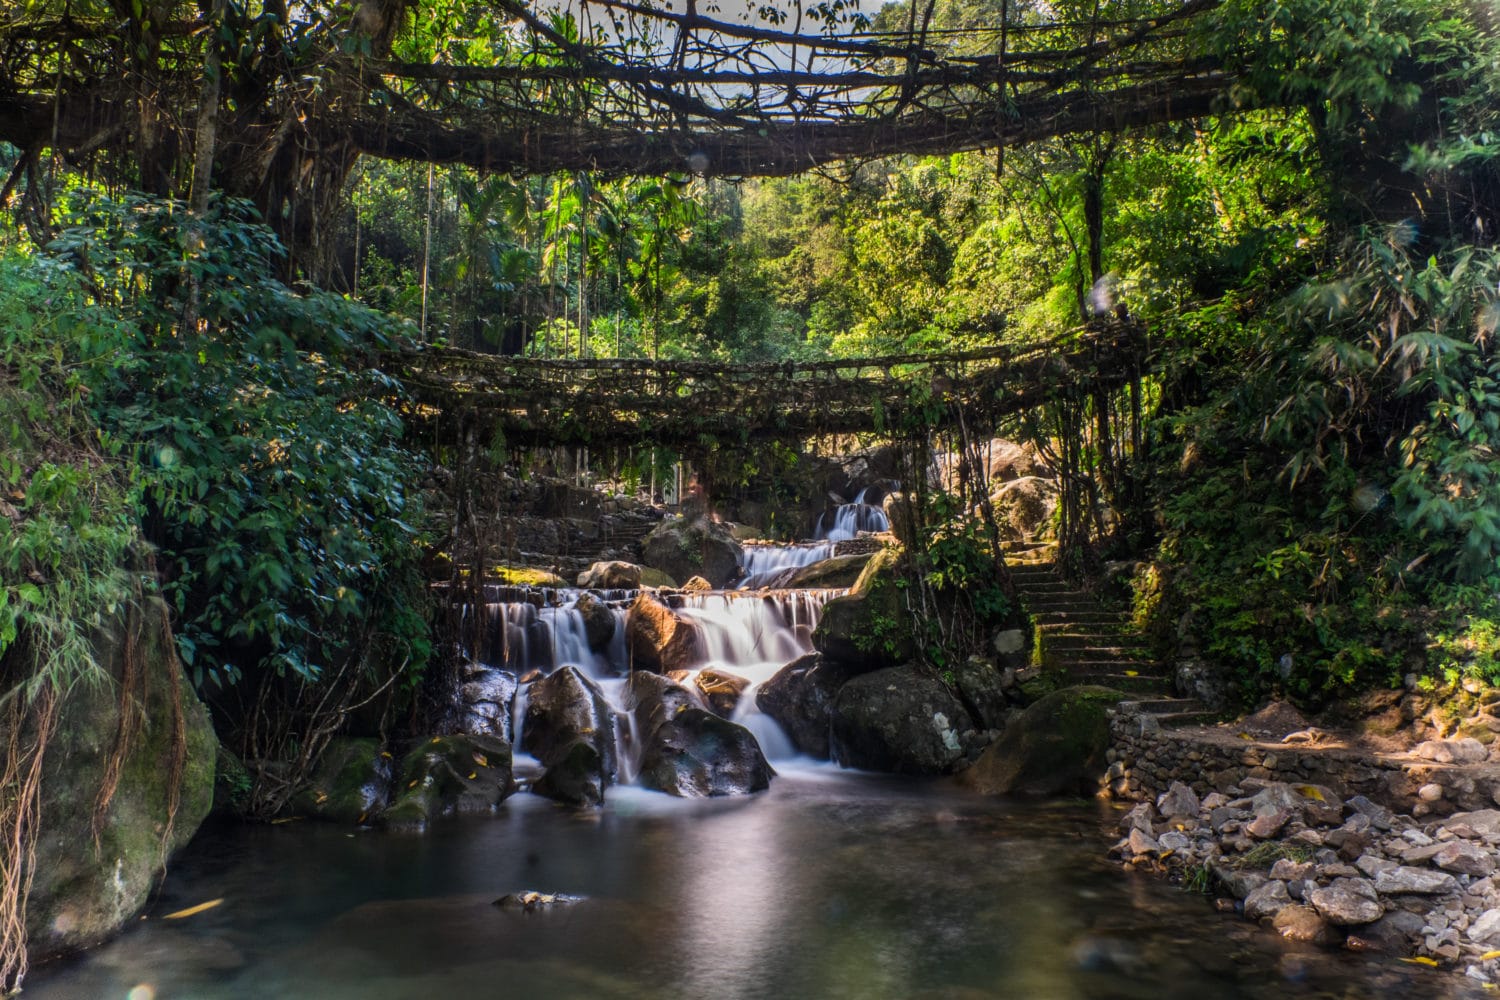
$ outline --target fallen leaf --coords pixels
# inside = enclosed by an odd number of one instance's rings
[[[175,920],[190,917],[223,904],[223,898],[218,898],[181,910],[166,915],[161,919],[168,920]]]
[[[471,772],[467,776],[468,780],[473,780],[477,778],[477,772]]]
[[[1124,675],[1130,677],[1139,677],[1139,672],[1135,670],[1125,670]]]
[[[1484,953],[1480,956],[1480,961],[1486,961],[1498,958],[1500,958],[1500,950],[1492,950]]]
[[[408,785],[408,789],[413,788],[418,784],[417,779],[413,779]]]
[[[1244,740],[1248,741],[1252,741],[1253,737],[1249,733],[1245,732],[1241,732],[1237,734],[1238,738]]]
[[[1295,786],[1294,790],[1304,797],[1313,799],[1320,802],[1326,802],[1325,796],[1315,787],[1307,784],[1302,786]]]
[[[1440,965],[1435,959],[1425,956],[1416,956],[1418,957],[1402,958],[1398,960],[1404,963],[1420,965],[1435,968]]]
[[[472,755],[475,762],[481,767],[487,767],[489,766],[487,758],[484,754],[476,751]]]

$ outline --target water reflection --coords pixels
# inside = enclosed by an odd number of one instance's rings
[[[1097,804],[1018,805],[961,798],[916,782],[792,764],[765,794],[751,799],[685,802],[637,789],[618,789],[603,812],[574,812],[523,794],[510,799],[497,817],[440,824],[423,838],[304,825],[206,830],[177,865],[149,915],[119,940],[70,965],[38,970],[28,984],[27,999],[153,996],[158,1000],[284,997],[426,1000],[433,997],[788,998],[1036,997],[1045,1000],[1330,997],[1446,998],[1484,995],[1455,977],[1379,959],[1294,948],[1167,885],[1114,871],[1102,858],[1101,813]],[[578,906],[530,914],[491,905],[498,896],[524,888],[588,896]],[[224,904],[181,922],[159,916],[222,895]]]

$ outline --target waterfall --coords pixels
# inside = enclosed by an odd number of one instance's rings
[[[860,490],[853,503],[839,505],[830,515],[827,511],[820,517],[816,531],[816,538],[833,542],[853,539],[859,531],[880,532],[890,530],[889,522],[882,507],[865,502],[870,488]]]
[[[835,542],[830,540],[791,544],[753,543],[743,546],[745,575],[737,585],[740,590],[767,588],[779,586],[796,570],[831,557],[834,553]]]

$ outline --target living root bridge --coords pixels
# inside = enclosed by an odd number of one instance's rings
[[[1131,322],[1109,321],[1046,343],[937,354],[914,354],[842,360],[749,364],[633,359],[551,359],[496,356],[444,348],[415,349],[384,354],[381,366],[404,382],[414,403],[409,418],[417,423],[460,418],[516,447],[636,445],[644,443],[687,448],[867,432],[904,436],[963,426],[969,433],[991,431],[1007,417],[1049,401],[1119,388],[1137,378],[1149,363],[1143,330]]]

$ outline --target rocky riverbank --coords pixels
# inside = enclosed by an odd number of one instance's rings
[[[1484,984],[1500,984],[1500,809],[1483,807],[1438,818],[1400,813],[1361,794],[1342,796],[1328,785],[1245,776],[1203,795],[1183,781],[1172,781],[1162,793],[1137,803],[1122,819],[1119,839],[1110,852],[1128,868],[1166,872],[1189,887],[1216,895],[1215,905],[1267,925],[1289,940],[1384,953],[1401,960],[1448,969]],[[1478,762],[1487,749],[1472,739],[1424,743],[1424,754]]]

